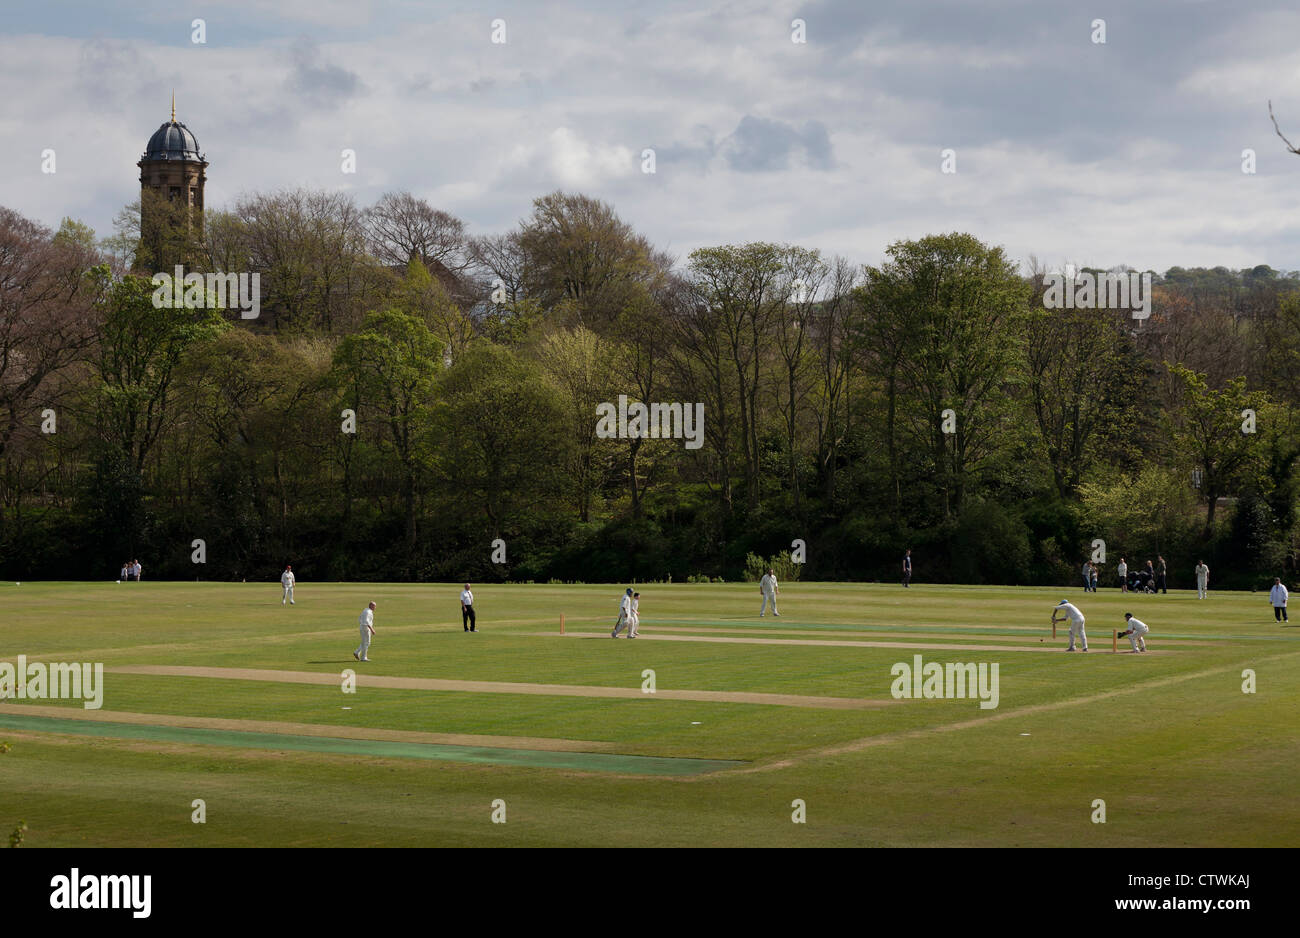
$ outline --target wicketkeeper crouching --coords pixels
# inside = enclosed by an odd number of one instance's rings
[[[1134,653],[1146,651],[1144,636],[1150,632],[1147,625],[1133,617],[1131,613],[1125,613],[1126,622],[1128,627],[1126,631],[1118,633],[1118,637],[1128,637]]]

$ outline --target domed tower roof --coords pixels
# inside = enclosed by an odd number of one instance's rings
[[[172,116],[170,121],[163,123],[150,139],[142,160],[185,160],[199,162],[204,159],[200,152],[198,143],[194,135],[185,125],[175,120],[175,106],[173,97]]]

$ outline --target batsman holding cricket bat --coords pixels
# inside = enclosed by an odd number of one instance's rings
[[[355,659],[365,662],[369,661],[368,654],[368,649],[375,630],[373,625],[376,603],[372,601],[360,615],[359,620],[361,639],[361,644],[353,653]]]
[[[1085,617],[1077,607],[1063,599],[1054,609],[1052,615],[1053,628],[1059,620],[1069,620],[1069,645],[1065,651],[1074,653],[1076,646],[1076,639],[1080,640],[1083,652],[1088,651],[1087,639],[1085,629]]]

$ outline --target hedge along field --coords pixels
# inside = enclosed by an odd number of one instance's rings
[[[1300,632],[1274,622],[1264,594],[1139,596],[1040,589],[793,583],[782,586],[780,618],[759,618],[753,584],[649,584],[641,588],[641,638],[610,640],[619,587],[476,586],[480,634],[461,632],[456,584],[301,584],[295,607],[281,607],[279,585],[25,583],[0,587],[11,613],[0,658],[104,664],[103,707],[93,712],[74,700],[9,700],[0,709],[0,828],[28,822],[26,845],[587,844],[726,845],[1293,845],[1300,822],[1286,792],[1299,749],[1291,723],[1300,701]],[[894,699],[892,668],[924,661],[998,665],[998,706],[982,710],[977,699]],[[1064,634],[1053,644],[1047,618],[1061,597],[1077,602],[1087,615],[1091,652],[1066,655]],[[1111,631],[1130,610],[1152,626],[1147,655],[1111,654]],[[357,613],[372,599],[378,604],[370,664],[354,662]],[[342,692],[344,669],[358,673],[356,693]],[[490,821],[496,798],[506,802],[506,824]],[[196,798],[205,803],[206,824],[191,823]],[[1106,823],[1093,823],[1098,798],[1105,802]],[[656,694],[642,693],[651,670]]]

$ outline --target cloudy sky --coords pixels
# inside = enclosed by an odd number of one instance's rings
[[[170,93],[209,160],[207,203],[220,209],[245,192],[300,186],[345,190],[366,205],[388,190],[406,189],[463,218],[474,233],[504,232],[526,214],[534,197],[558,188],[599,196],[658,245],[679,256],[704,245],[761,240],[792,242],[876,264],[891,241],[960,229],[1006,248],[1015,260],[1163,269],[1175,265],[1300,267],[1300,157],[1286,153],[1267,116],[1270,97],[1286,135],[1300,145],[1300,4],[1171,0],[982,0],[813,0],[809,2],[557,0],[553,2],[379,2],[375,0],[142,0],[133,4],[99,0],[2,1],[0,15],[0,203],[54,226],[67,214],[108,235],[115,211],[138,195],[137,162],[151,133],[169,116]],[[57,172],[41,173],[41,152],[55,150]],[[344,148],[356,151],[356,173],[341,171]],[[945,149],[955,150],[956,173],[941,172]],[[205,20],[206,44],[192,42],[196,17]],[[1241,171],[1247,148],[1257,152],[1255,174]],[[655,173],[642,172],[645,149],[655,150]],[[795,19],[803,20],[806,42],[792,42]],[[504,20],[505,42],[493,42],[494,20]],[[1105,23],[1105,44],[1093,42],[1098,18]]]

